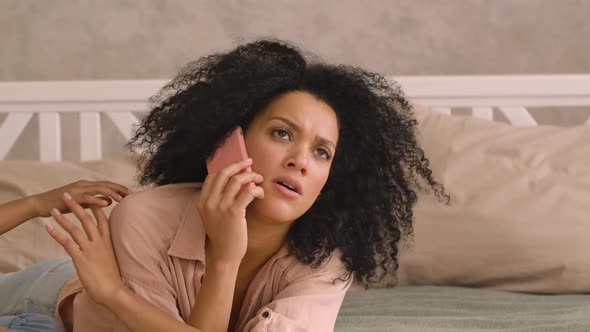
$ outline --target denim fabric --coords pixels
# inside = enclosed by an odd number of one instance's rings
[[[43,314],[31,313],[26,313],[15,316],[0,316],[0,326],[8,328],[12,332],[63,332],[65,331],[61,324],[54,318]]]
[[[0,317],[0,326],[8,327],[14,331],[62,331],[60,324],[54,318],[58,296],[65,283],[74,276],[76,272],[70,257],[60,257],[53,259],[45,260],[35,264],[21,271],[0,275]]]

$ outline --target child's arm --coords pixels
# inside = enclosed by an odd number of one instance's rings
[[[63,192],[69,192],[84,207],[96,206],[105,207],[111,204],[113,199],[119,201],[130,192],[125,186],[111,182],[105,181],[98,182],[81,180],[62,187],[57,188],[44,193],[30,196],[2,204],[0,204],[0,235],[1,235],[24,222],[35,217],[49,217],[51,208],[56,208],[62,213],[70,213],[62,199]]]

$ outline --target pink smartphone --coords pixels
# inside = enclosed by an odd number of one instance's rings
[[[234,128],[231,133],[207,161],[207,169],[208,173],[213,173],[217,172],[230,164],[243,160],[248,158],[242,129],[239,127]],[[246,169],[242,169],[241,173],[252,171],[250,166]]]

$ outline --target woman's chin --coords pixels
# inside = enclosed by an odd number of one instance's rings
[[[268,219],[274,220],[279,223],[288,223],[298,218],[301,214],[293,203],[267,196],[263,199],[255,199],[249,206],[249,210],[254,214],[262,216]]]

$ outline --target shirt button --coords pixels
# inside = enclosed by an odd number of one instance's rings
[[[263,318],[268,318],[269,316],[269,312],[267,311],[263,311],[261,315]]]

